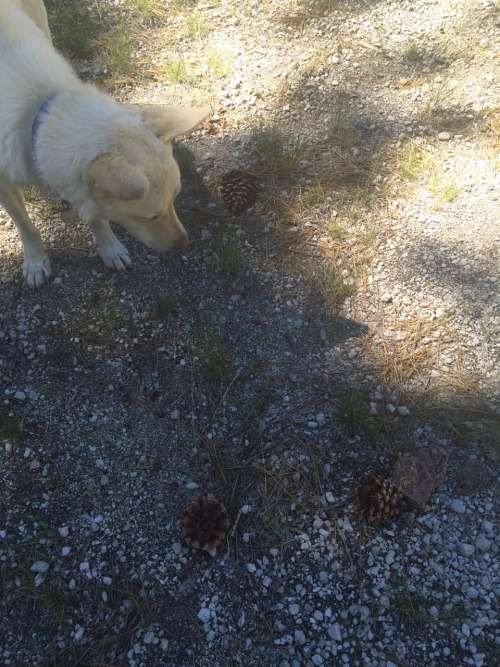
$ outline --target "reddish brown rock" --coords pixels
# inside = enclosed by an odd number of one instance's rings
[[[459,469],[456,474],[454,482],[454,488],[457,493],[464,495],[472,495],[485,486],[489,484],[492,478],[492,471],[482,461],[470,459],[465,462]]]
[[[422,512],[427,501],[436,488],[441,484],[446,474],[449,455],[439,448],[426,448],[413,453],[406,453],[400,456],[394,466],[393,474],[390,480],[399,490],[410,505]]]

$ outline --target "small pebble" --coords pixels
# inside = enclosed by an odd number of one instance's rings
[[[492,535],[494,526],[492,522],[488,520],[484,520],[482,523],[482,530],[488,535]]]
[[[475,541],[475,547],[478,551],[485,552],[489,551],[492,543],[484,534],[480,533],[477,537]]]
[[[472,556],[475,552],[475,547],[472,545],[458,542],[458,550],[460,554],[467,557]]]
[[[339,643],[342,641],[342,636],[340,624],[337,622],[332,624],[328,627],[327,632],[330,638],[335,641]]]
[[[201,608],[197,615],[198,619],[203,623],[207,623],[210,619],[211,613],[209,608],[205,607]]]
[[[45,561],[37,561],[32,564],[32,565],[30,569],[34,572],[41,574],[43,574],[47,572],[49,568],[49,563]]]
[[[294,634],[295,639],[297,643],[301,645],[305,644],[306,640],[305,633],[301,630],[296,630]]]
[[[464,501],[460,499],[454,499],[451,504],[451,508],[456,512],[460,514],[461,514],[465,513],[466,509],[466,507]]]

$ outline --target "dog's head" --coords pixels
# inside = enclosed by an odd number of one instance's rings
[[[113,129],[113,148],[98,155],[86,166],[85,177],[88,193],[91,198],[92,215],[118,223],[149,247],[162,251],[173,247],[186,248],[188,244],[188,236],[174,209],[174,200],[180,189],[180,172],[172,152],[172,141],[175,137],[192,131],[210,113],[208,108],[158,107],[145,107]]]

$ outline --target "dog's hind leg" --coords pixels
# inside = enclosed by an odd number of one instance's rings
[[[39,231],[31,221],[26,210],[21,190],[15,187],[0,184],[0,202],[12,219],[16,226],[23,246],[24,254],[23,274],[29,287],[40,287],[52,274],[50,262]]]
[[[132,263],[127,250],[118,240],[111,229],[109,221],[100,219],[95,219],[87,221],[91,230],[97,246],[98,253],[101,257],[105,265],[109,268],[122,271],[129,267]]]

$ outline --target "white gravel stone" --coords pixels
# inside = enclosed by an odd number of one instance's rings
[[[328,635],[330,638],[338,643],[342,642],[342,638],[341,627],[339,623],[335,622],[328,627],[327,631]]]
[[[199,611],[197,615],[198,619],[203,623],[207,623],[210,619],[211,615],[210,609],[206,607],[202,607]]]
[[[306,637],[303,631],[301,630],[295,630],[294,635],[295,640],[298,644],[303,645],[306,643]]]
[[[492,522],[488,520],[484,520],[482,523],[482,530],[490,537],[493,533],[494,526]]]
[[[466,509],[465,502],[461,499],[454,499],[451,503],[451,508],[457,513],[461,514],[465,513]]]
[[[475,552],[475,547],[472,545],[465,543],[458,542],[458,552],[463,556],[469,557],[473,555]]]
[[[465,591],[468,597],[472,599],[476,599],[479,597],[479,593],[475,587],[470,586],[468,587],[467,587]]]
[[[475,548],[479,551],[483,552],[487,552],[490,550],[492,542],[483,534],[481,532],[477,537],[475,541]]]
[[[44,561],[35,561],[31,566],[31,571],[41,574],[43,574],[47,572],[49,568],[50,567],[48,562]]]

